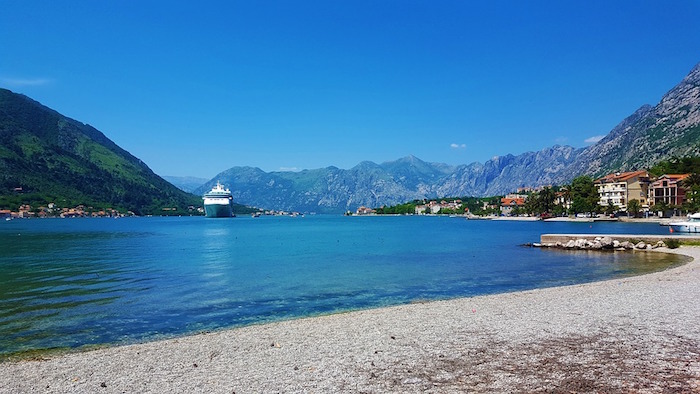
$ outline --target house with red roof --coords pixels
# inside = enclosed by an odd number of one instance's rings
[[[502,215],[509,216],[511,215],[513,210],[517,207],[524,207],[525,203],[525,198],[519,197],[515,197],[515,198],[506,196],[508,197],[501,198],[500,211]]]

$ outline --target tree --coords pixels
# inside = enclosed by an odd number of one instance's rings
[[[670,205],[665,202],[666,201],[662,201],[653,205],[653,210],[656,212],[662,212],[663,215],[664,213],[672,209],[671,208]]]
[[[610,215],[614,214],[615,210],[615,207],[613,203],[612,199],[608,199],[607,204],[605,208],[605,213],[606,215]]]
[[[554,215],[559,216],[563,215],[565,212],[565,208],[563,205],[559,204],[554,206],[553,211]]]
[[[541,209],[541,213],[551,213],[554,206],[554,202],[556,198],[556,193],[549,187],[545,187],[539,192],[538,196],[539,208]]]
[[[574,214],[579,213],[592,213],[597,211],[599,198],[598,191],[591,178],[587,176],[580,176],[572,180],[570,192],[572,204],[571,205],[571,209]]]
[[[531,215],[536,215],[541,212],[541,207],[539,203],[539,198],[537,193],[530,193],[525,200],[525,203],[521,211],[523,211]]]
[[[641,209],[641,205],[638,199],[632,199],[630,201],[629,199],[627,206],[627,210],[628,214],[630,214],[634,217],[636,217],[639,213]]]
[[[689,211],[696,212],[700,211],[700,174],[696,173],[693,173],[681,181],[683,187],[687,189],[686,195],[688,199],[684,204],[684,208]]]

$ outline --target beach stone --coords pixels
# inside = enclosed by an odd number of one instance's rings
[[[614,247],[614,242],[612,238],[608,236],[600,238],[600,242],[603,248],[610,248]]]
[[[641,241],[635,245],[635,248],[638,249],[646,249],[646,243],[645,243],[642,241]]]

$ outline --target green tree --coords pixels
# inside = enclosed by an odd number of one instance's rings
[[[556,194],[552,188],[548,187],[544,187],[538,194],[538,200],[540,211],[540,213],[551,213],[554,206],[554,202],[556,198]]]
[[[572,181],[570,190],[571,200],[571,209],[574,214],[581,213],[592,213],[597,211],[599,198],[598,191],[591,178],[587,176],[579,176]]]
[[[656,212],[662,212],[662,214],[664,214],[671,209],[670,205],[663,201],[660,202],[655,204],[654,204],[652,208],[650,209]]]
[[[607,204],[605,208],[605,214],[607,215],[611,215],[615,213],[615,207],[612,201],[612,199],[608,199]]]
[[[510,216],[518,216],[522,214],[525,210],[526,209],[522,208],[521,207],[516,205],[516,206],[513,207],[510,214],[512,215]]]
[[[638,199],[632,199],[628,201],[627,206],[627,210],[628,214],[631,214],[634,218],[638,215],[641,210],[641,205]]]
[[[560,216],[564,214],[565,212],[565,208],[563,205],[559,204],[557,205],[555,205],[553,209],[553,214],[557,216]]]
[[[700,174],[696,173],[693,173],[681,181],[682,186],[688,191],[686,193],[687,201],[683,204],[683,208],[689,211],[694,212],[700,212]]]
[[[520,212],[525,213],[532,215],[536,215],[541,212],[541,208],[538,193],[530,193],[525,200],[525,203]]]

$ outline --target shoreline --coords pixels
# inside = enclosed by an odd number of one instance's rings
[[[681,390],[700,391],[700,288],[700,247],[660,250],[690,256],[695,260],[676,268],[645,275],[583,284],[388,307],[255,325],[153,342],[113,347],[49,357],[38,361],[9,361],[0,363],[0,393],[47,392],[297,392],[301,391],[424,392],[474,391],[478,392],[589,391],[611,392]]]

